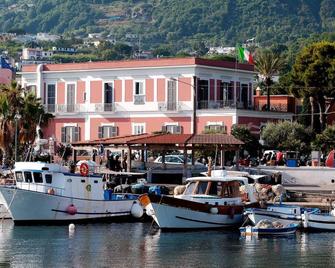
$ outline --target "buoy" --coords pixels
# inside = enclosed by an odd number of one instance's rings
[[[49,195],[54,195],[55,193],[54,189],[53,188],[49,188],[47,192]]]
[[[68,206],[66,210],[68,214],[73,215],[75,215],[77,212],[77,208],[72,204]]]
[[[70,225],[69,223],[69,232],[74,232],[75,228],[75,224],[71,223]]]
[[[145,207],[151,203],[151,202],[147,194],[144,194],[140,196],[139,197],[138,199],[140,203],[143,207]]]
[[[211,209],[210,207],[210,212],[213,214],[217,214],[218,212],[218,208],[216,207],[212,207]]]
[[[143,209],[137,202],[134,202],[131,208],[131,215],[136,218],[141,218],[143,215],[144,214]]]
[[[87,163],[81,163],[80,168],[80,173],[81,175],[86,177],[87,175],[88,177],[89,171],[89,167]]]

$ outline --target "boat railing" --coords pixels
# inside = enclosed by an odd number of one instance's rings
[[[22,182],[16,184],[18,189],[19,188],[22,189],[36,192],[40,192],[58,195],[64,196],[64,188],[58,187],[53,186],[55,185],[43,184],[44,183],[39,184],[35,183],[30,183]]]

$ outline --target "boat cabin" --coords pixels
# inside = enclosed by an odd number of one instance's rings
[[[95,199],[104,199],[103,191],[105,183],[103,180],[102,176],[93,174],[85,177],[75,173],[70,173],[66,167],[60,165],[40,162],[16,162],[14,171],[15,173],[16,187],[22,189],[32,191],[42,192],[50,194],[80,198]]]
[[[186,191],[181,195],[176,197],[189,200],[196,200],[198,203],[200,199],[205,203],[217,205],[238,205],[242,203],[240,191],[239,189],[240,185],[239,181],[234,178],[224,178],[202,177],[194,177],[187,179]]]

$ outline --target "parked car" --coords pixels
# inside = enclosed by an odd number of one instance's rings
[[[184,156],[182,155],[166,155],[165,158],[165,163],[168,164],[175,164],[182,165],[184,162]],[[154,163],[162,163],[162,156],[158,156],[154,161]],[[192,164],[192,160],[189,158],[187,158],[187,164],[190,165]],[[194,165],[198,165],[205,166],[202,163],[195,161]]]

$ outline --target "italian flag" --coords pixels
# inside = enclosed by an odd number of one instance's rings
[[[254,61],[252,56],[250,52],[251,51],[249,51],[245,48],[238,46],[237,48],[237,52],[238,56],[241,61],[246,61],[250,64],[254,64]]]

